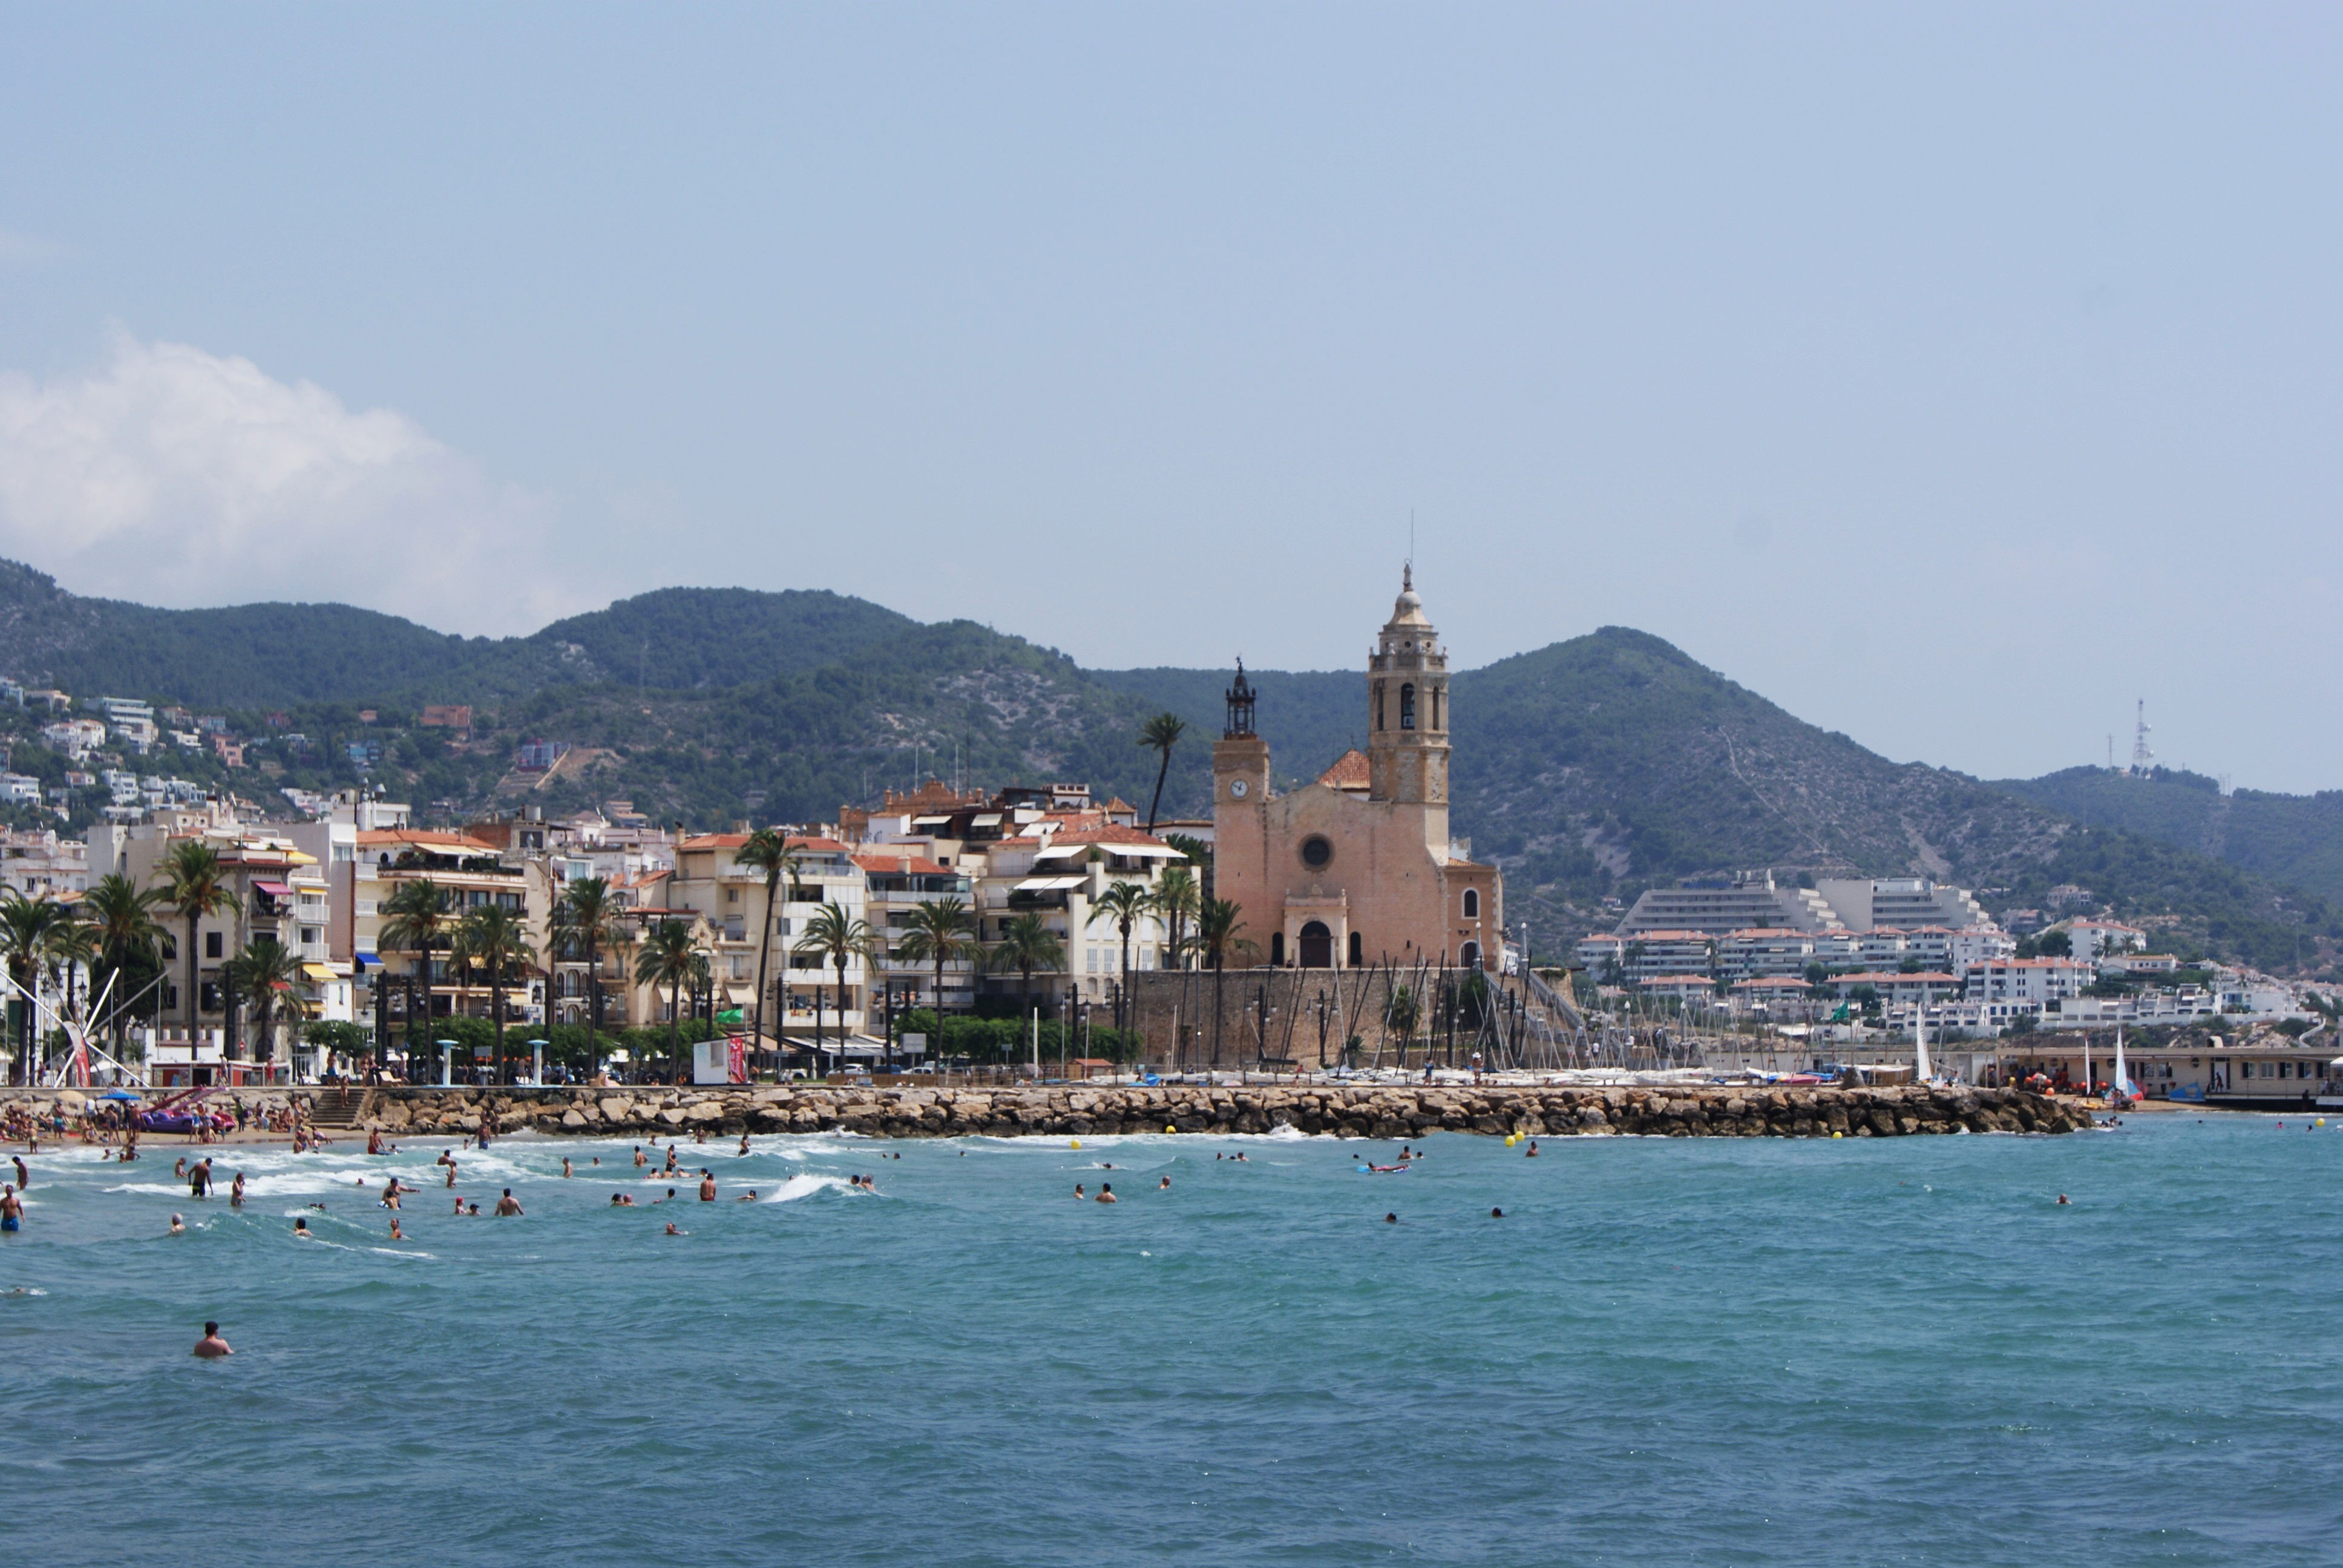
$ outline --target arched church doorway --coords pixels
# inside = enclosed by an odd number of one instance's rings
[[[1481,959],[1479,943],[1473,941],[1467,941],[1461,947],[1460,960],[1463,967],[1468,969],[1476,969],[1480,966]]]
[[[1332,967],[1332,940],[1330,929],[1322,922],[1314,920],[1304,923],[1300,931],[1298,940],[1299,965],[1306,969]]]

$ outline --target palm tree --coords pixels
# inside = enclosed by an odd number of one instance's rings
[[[1165,921],[1169,940],[1167,950],[1183,966],[1187,950],[1186,930],[1200,912],[1201,891],[1192,870],[1186,866],[1173,866],[1164,869],[1158,878],[1151,898],[1154,911]]]
[[[227,963],[238,993],[249,1000],[260,1061],[273,1061],[275,1051],[275,1027],[300,971],[299,962],[291,951],[271,936],[256,937]]]
[[[86,891],[82,901],[82,919],[93,935],[99,962],[92,969],[92,989],[98,988],[100,968],[115,980],[108,993],[117,1060],[122,1053],[127,998],[121,994],[122,975],[135,957],[143,957],[151,964],[156,961],[161,932],[150,911],[164,898],[160,890],[141,890],[121,873],[109,873]]]
[[[65,906],[45,896],[30,898],[12,890],[0,898],[0,957],[16,990],[8,1000],[20,1008],[20,1023],[11,1081],[31,1085],[31,1046],[35,1026],[34,995],[41,967],[57,927],[68,918]]]
[[[1131,979],[1131,939],[1133,926],[1155,909],[1151,891],[1137,882],[1117,882],[1105,889],[1091,910],[1087,923],[1094,923],[1101,918],[1112,919],[1117,928],[1121,950],[1121,988],[1117,996],[1116,1026],[1119,1040],[1126,1033],[1125,1014]]]
[[[586,878],[568,882],[555,912],[556,929],[561,940],[572,951],[583,951],[588,966],[589,1027],[589,1067],[595,1074],[599,1072],[599,1033],[602,1023],[603,1000],[598,981],[598,959],[602,949],[623,940],[623,918],[618,895],[606,878]]]
[[[1032,975],[1037,970],[1055,970],[1064,963],[1064,949],[1059,938],[1048,927],[1040,914],[1029,912],[1011,919],[1003,924],[999,944],[992,950],[989,961],[995,970],[1015,970],[1021,975],[1021,1012],[1031,1010]]]
[[[751,1037],[762,1050],[762,1010],[768,989],[769,951],[775,926],[779,888],[785,878],[794,884],[799,867],[799,855],[780,830],[769,827],[753,832],[734,857],[735,863],[765,872],[768,907],[760,931],[757,993],[752,1018]]]
[[[1236,935],[1244,927],[1239,905],[1232,900],[1215,899],[1205,901],[1198,912],[1193,945],[1203,953],[1214,975],[1214,1022],[1212,1067],[1219,1067],[1221,1052],[1223,971],[1229,953],[1252,951],[1255,944]]]
[[[445,897],[431,878],[422,877],[402,882],[381,906],[382,921],[377,933],[377,945],[410,954],[416,959],[411,973],[419,972],[422,985],[423,1009],[427,1020],[431,1011],[431,953],[447,937],[449,926]],[[411,1003],[406,1025],[408,1070],[411,1075],[417,1060],[417,1021]]]
[[[937,1050],[941,1050],[944,1010],[943,973],[946,964],[975,959],[982,953],[981,944],[975,939],[975,920],[968,905],[956,895],[916,905],[909,915],[900,946],[902,956],[913,962],[931,962],[934,971],[934,1000],[938,1024]]]
[[[186,1010],[189,1046],[192,1052],[197,1030],[199,977],[197,946],[198,927],[205,916],[234,911],[238,906],[215,848],[197,838],[174,841],[158,869],[163,882],[159,902],[171,908],[186,923],[187,979]]]
[[[668,920],[659,921],[647,932],[636,967],[636,977],[654,989],[664,983],[669,988],[669,1034],[670,1082],[679,1081],[678,1046],[680,989],[694,977],[698,953],[689,928],[680,920]]]
[[[493,900],[471,910],[455,934],[454,950],[469,965],[483,965],[488,969],[493,1021],[495,1081],[500,1084],[506,1082],[504,981],[508,968],[525,970],[532,960],[526,917],[520,910]]]
[[[863,920],[849,916],[841,905],[825,902],[819,913],[808,922],[806,933],[793,947],[793,952],[820,955],[835,967],[837,973],[837,1009],[840,1020],[841,1068],[845,1063],[846,970],[856,957],[872,957],[878,948],[872,931]],[[816,1037],[817,1058],[820,1050],[820,1027],[818,999]]]
[[[1154,830],[1172,750],[1184,733],[1186,723],[1172,712],[1165,711],[1158,714],[1144,723],[1138,742],[1142,748],[1155,749],[1160,753],[1159,777],[1151,804],[1147,830],[1151,835]]]

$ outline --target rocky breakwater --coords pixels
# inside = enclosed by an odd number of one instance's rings
[[[1441,1131],[1487,1134],[1828,1137],[1882,1137],[1968,1132],[2062,1133],[2089,1127],[2090,1113],[2079,1104],[2017,1091],[1961,1088],[1499,1088],[1297,1085],[1119,1087],[1074,1085],[1006,1089],[790,1087],[662,1090],[378,1090],[370,1094],[361,1126],[416,1133],[476,1131],[489,1103],[502,1130],[620,1137],[840,1131],[890,1137],[1268,1132],[1280,1127],[1348,1137],[1403,1139]]]

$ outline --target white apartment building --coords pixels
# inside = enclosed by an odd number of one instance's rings
[[[2143,951],[2147,944],[2145,930],[2118,923],[2086,919],[2077,919],[2052,929],[2066,930],[2069,936],[2073,958],[2085,963],[2097,963],[2104,955]]]
[[[2038,1010],[2080,994],[2090,982],[2092,971],[2089,965],[2065,958],[2011,959],[1988,961],[1971,970],[1966,978],[1968,1000],[2008,1005],[2018,1010]]]

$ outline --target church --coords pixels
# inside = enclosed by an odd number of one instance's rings
[[[1272,792],[1269,748],[1254,729],[1256,697],[1241,667],[1227,694],[1224,734],[1213,748],[1214,896],[1238,904],[1250,951],[1231,958],[1231,967],[1363,968],[1381,964],[1499,968],[1503,949],[1502,876],[1494,866],[1474,863],[1449,834],[1450,759],[1447,658],[1412,585],[1412,565],[1403,570],[1403,589],[1369,658],[1365,753],[1351,750],[1312,783],[1282,795]]]

